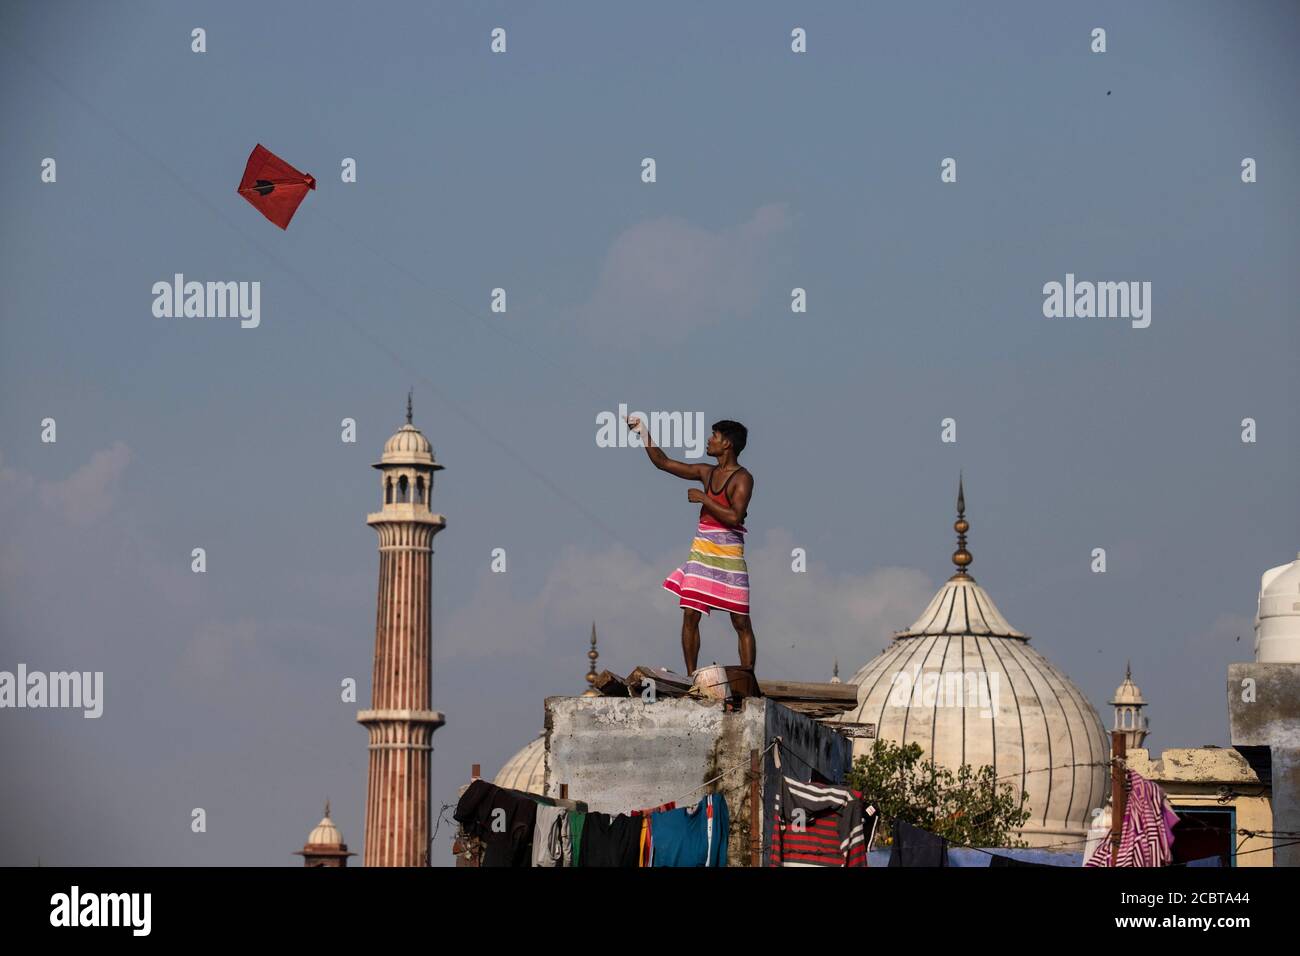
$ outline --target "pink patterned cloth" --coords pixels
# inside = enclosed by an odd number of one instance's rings
[[[1179,820],[1159,786],[1130,770],[1128,774],[1129,790],[1126,803],[1116,867],[1156,867],[1169,865],[1172,857],[1173,827]],[[1110,867],[1111,841],[1108,835],[1099,845],[1086,863],[1086,867]]]

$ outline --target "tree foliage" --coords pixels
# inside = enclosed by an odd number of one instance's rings
[[[880,819],[877,829],[877,844],[889,846],[894,819],[901,819],[959,845],[978,847],[1026,846],[1023,841],[1012,841],[1012,831],[1028,821],[1027,793],[1006,782],[999,784],[993,767],[985,765],[975,769],[964,763],[956,773],[923,758],[923,749],[915,743],[901,745],[877,739],[868,755],[859,756],[848,774],[848,783],[879,807]]]

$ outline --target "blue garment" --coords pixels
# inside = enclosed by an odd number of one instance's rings
[[[713,794],[705,797],[694,807],[676,809],[653,814],[650,823],[653,856],[651,865],[655,867],[725,867],[727,863],[727,849],[729,833],[729,809],[722,794]],[[707,811],[711,805],[713,813],[711,822]]]

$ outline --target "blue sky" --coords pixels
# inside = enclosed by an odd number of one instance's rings
[[[326,796],[352,848],[362,845],[366,737],[337,686],[353,675],[368,701],[378,555],[365,516],[378,502],[373,463],[414,387],[415,415],[444,464],[433,500],[449,521],[434,555],[434,704],[448,719],[435,738],[434,796],[450,804],[474,761],[490,773],[543,726],[543,696],[580,691],[591,620],[610,669],[678,663],[676,606],[658,583],[684,557],[694,523],[684,484],[653,471],[640,452],[596,447],[596,416],[621,404],[744,420],[756,484],[749,524],[759,671],[808,680],[856,670],[917,615],[948,572],[957,470],[965,473],[973,573],[1012,623],[1079,684],[1102,714],[1128,660],[1151,705],[1153,747],[1226,744],[1226,663],[1249,658],[1259,574],[1294,557],[1300,528],[1295,274],[1300,153],[1296,8],[1288,3],[1000,4],[563,4],[98,4],[8,4],[0,14],[0,97],[7,134],[0,155],[0,283],[0,668],[104,670],[105,716],[6,710],[0,744],[17,772],[0,781],[0,814],[25,823],[0,845],[0,862],[291,865]],[[179,271],[192,280],[261,281],[262,324],[152,317],[150,287]],[[1065,278],[1152,282],[1152,323],[1042,317],[1042,285]],[[286,233],[270,225],[234,193],[246,156],[258,141],[319,180]],[[730,660],[733,638],[722,619],[705,622],[703,659]],[[190,833],[190,808],[208,810],[208,833]],[[810,572],[790,573],[791,548],[806,548]],[[208,573],[190,573],[191,548],[207,549]],[[790,312],[791,288],[807,289],[809,312]],[[489,312],[492,288],[507,289],[508,313]],[[794,26],[808,30],[808,53],[789,51]],[[958,182],[939,183],[943,158],[957,158]],[[1258,161],[1259,182],[1240,182],[1242,157]],[[356,445],[338,440],[343,417],[358,421]],[[1108,52],[1090,53],[1090,30],[1107,29]],[[508,53],[488,51],[495,26],[507,29]],[[489,573],[494,547],[506,548],[508,573]],[[58,443],[39,441],[43,418],[57,419]],[[58,182],[40,182],[42,158],[57,159]],[[342,158],[357,159],[358,182],[340,182]],[[1258,442],[1240,442],[1242,418],[1258,421]],[[190,52],[193,27],[207,30],[207,53]],[[1108,551],[1104,576],[1088,568],[1095,547]],[[957,419],[957,443],[939,441],[945,417]],[[656,159],[658,182],[640,182],[645,156]]]

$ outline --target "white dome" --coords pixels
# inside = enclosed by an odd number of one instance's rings
[[[1256,632],[1255,650],[1257,663],[1300,663],[1300,554],[1296,561],[1270,569],[1262,576],[1255,624]]]
[[[388,465],[423,465],[439,469],[443,467],[436,463],[431,443],[418,428],[408,422],[389,438],[385,444],[381,460],[375,467],[382,467]]]
[[[341,833],[327,814],[311,832],[307,841],[307,845],[327,845],[336,846],[344,843]]]
[[[541,734],[508,760],[492,782],[500,787],[541,795],[545,794],[545,734]]]
[[[998,782],[1025,792],[1029,818],[1015,833],[1031,846],[1082,846],[1092,809],[1105,804],[1109,741],[1098,714],[1073,682],[1030,646],[1028,636],[1013,628],[967,570],[974,559],[966,547],[964,484],[959,480],[955,531],[959,537],[952,559],[957,569],[910,628],[896,633],[892,644],[852,678],[858,689],[858,707],[837,719],[844,722],[875,725],[877,739],[919,746],[932,762],[955,773],[964,765],[992,767]],[[854,737],[854,757],[871,752],[872,739]]]
[[[1110,703],[1115,706],[1145,706],[1146,702],[1142,696],[1140,689],[1131,678],[1131,671],[1126,669],[1126,677],[1116,690],[1115,694]]]
[[[1105,803],[1109,743],[1101,719],[1081,691],[1029,644],[1029,638],[1009,625],[987,594],[971,577],[959,573],[946,582],[921,617],[851,679],[858,687],[858,707],[839,719],[876,725],[876,737],[898,743],[916,743],[939,765],[955,771],[963,764],[992,766],[998,779],[1028,793],[1029,818],[1018,834],[1031,845],[1065,842],[1085,835],[1091,810]],[[855,757],[871,751],[871,739],[854,739]]]

